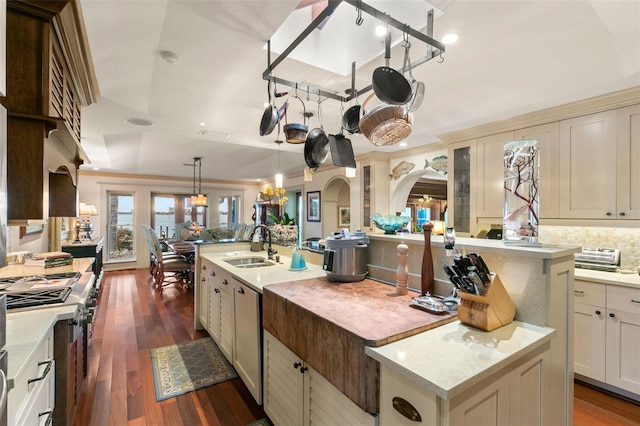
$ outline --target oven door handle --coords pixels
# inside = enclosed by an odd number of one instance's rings
[[[1,418],[6,408],[7,402],[8,387],[8,383],[5,372],[4,371],[0,369],[0,380],[2,388],[1,392],[0,393],[0,418]]]

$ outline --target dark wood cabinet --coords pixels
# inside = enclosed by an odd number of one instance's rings
[[[78,17],[82,15],[79,0],[32,1],[24,0],[7,1],[6,22],[6,97],[0,99],[7,112],[7,217],[9,225],[22,225],[46,220],[49,216],[74,217],[76,209],[76,190],[75,179],[78,167],[88,160],[80,144],[80,109],[96,101],[97,81],[93,73],[85,31]],[[69,171],[70,181],[56,175],[62,166]],[[49,170],[55,173],[51,183]]]
[[[70,253],[75,258],[94,258],[95,260],[93,264],[93,270],[95,277],[96,277],[94,287],[99,288],[102,276],[103,266],[103,249],[104,237],[99,237],[91,240],[83,240],[79,243],[74,243],[69,241],[62,244],[62,251]]]

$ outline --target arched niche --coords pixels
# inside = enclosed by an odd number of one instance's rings
[[[321,202],[322,208],[322,235],[327,236],[339,230],[339,208],[346,207],[350,207],[350,187],[349,182],[345,176],[335,176],[327,182],[322,192]]]
[[[407,201],[412,190],[418,181],[422,179],[427,179],[437,181],[441,181],[446,193],[447,180],[446,176],[436,171],[428,170],[418,170],[409,173],[399,182],[395,190],[391,196],[390,211],[391,213],[400,212],[404,212],[407,204]]]

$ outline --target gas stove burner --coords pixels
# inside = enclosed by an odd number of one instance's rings
[[[7,309],[14,309],[28,307],[45,305],[59,303],[63,303],[72,291],[72,287],[65,287],[65,288],[41,290],[42,291],[14,292],[6,293],[6,301]]]
[[[0,278],[0,285],[5,284],[14,284],[21,283],[29,281],[38,281],[37,278],[42,281],[47,281],[67,279],[73,279],[77,280],[81,276],[81,272],[62,272],[60,273],[42,274],[27,276],[12,277]]]

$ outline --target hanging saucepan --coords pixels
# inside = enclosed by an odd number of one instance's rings
[[[379,99],[387,104],[396,105],[405,105],[411,98],[412,94],[411,85],[401,73],[389,67],[391,45],[391,36],[388,32],[385,38],[385,55],[386,65],[375,69],[373,73],[372,84],[374,92]]]
[[[307,137],[308,127],[306,124],[306,108],[303,100],[296,95],[292,98],[298,99],[302,103],[303,109],[303,124],[295,123],[288,123],[287,118],[287,112],[285,112],[285,123],[284,127],[283,127],[287,143],[297,144],[304,143]]]
[[[278,109],[272,101],[271,86],[271,79],[268,82],[268,93],[269,105],[266,107],[261,120],[260,127],[260,136],[263,136],[271,134],[279,120]]]
[[[408,73],[411,80],[411,83],[413,95],[411,100],[408,105],[408,112],[413,112],[417,110],[422,104],[424,97],[425,88],[425,84],[421,81],[417,81],[412,74],[411,60],[410,57],[409,50],[411,46],[409,42],[406,40],[405,49],[405,64],[403,68],[407,68],[407,62],[408,64]]]
[[[342,116],[342,128],[346,130],[351,134],[360,133],[360,130],[358,125],[360,118],[361,113],[361,109],[356,96],[356,104],[347,109],[347,110]]]
[[[321,127],[312,129],[308,134],[305,142],[304,151],[305,162],[309,168],[316,169],[323,164],[327,157],[329,152],[329,140],[323,129],[321,110],[321,100],[318,103],[318,115],[320,126]]]

